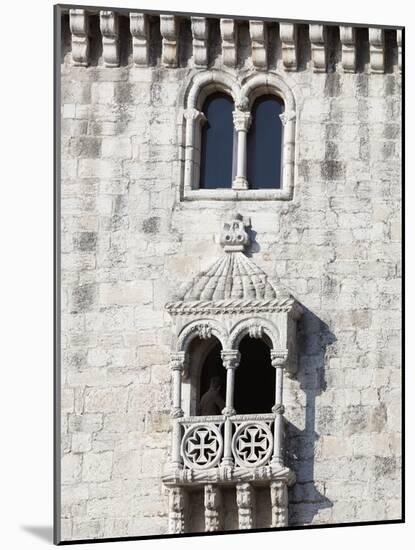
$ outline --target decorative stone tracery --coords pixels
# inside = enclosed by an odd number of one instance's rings
[[[190,282],[166,308],[172,317],[175,334],[171,362],[173,386],[171,458],[163,478],[165,484],[173,490],[178,500],[178,486],[186,491],[199,486],[205,490],[205,530],[218,530],[222,523],[219,491],[221,486],[235,485],[240,529],[251,529],[255,524],[254,494],[256,485],[269,484],[273,515],[273,525],[280,526],[285,524],[287,516],[286,487],[294,482],[294,473],[283,464],[284,405],[282,400],[284,372],[295,374],[295,355],[291,352],[296,322],[302,312],[301,307],[287,291],[270,280],[266,274],[243,253],[249,242],[247,230],[251,220],[236,214],[232,219],[224,223],[220,238],[225,253],[214,265]],[[214,335],[222,345],[221,356],[223,366],[226,370],[226,399],[224,409],[216,416],[198,416],[183,399],[182,390],[186,365],[191,359],[190,345],[194,338],[210,340]],[[272,367],[276,369],[274,407],[266,414],[238,414],[234,407],[235,375],[240,363],[239,343],[247,334],[252,338],[264,338],[270,347],[270,360]],[[185,514],[176,503],[171,510],[173,515],[170,524],[174,529],[180,529]],[[196,383],[195,373],[191,372],[185,384]]]

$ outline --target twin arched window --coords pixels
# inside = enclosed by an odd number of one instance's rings
[[[275,95],[262,95],[255,100],[250,113],[242,111],[235,111],[234,103],[231,97],[224,93],[214,93],[205,99],[202,109],[204,120],[201,137],[199,189],[231,188],[236,189],[279,189],[281,185],[281,164],[283,127],[280,117],[284,110],[284,103]]]

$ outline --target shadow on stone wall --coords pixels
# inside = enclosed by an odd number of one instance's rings
[[[324,485],[315,481],[314,472],[314,466],[316,458],[316,443],[319,439],[319,435],[316,430],[316,412],[318,416],[319,422],[324,422],[324,411],[316,410],[316,397],[325,391],[326,387],[325,372],[325,358],[327,348],[337,340],[331,332],[328,326],[308,309],[303,306],[304,313],[298,324],[297,340],[298,348],[298,370],[296,378],[299,384],[299,389],[305,393],[305,409],[304,430],[300,430],[291,423],[287,421],[286,432],[286,463],[296,474],[297,480],[294,486],[290,489],[289,498],[289,525],[309,524],[321,510],[330,508],[334,505],[324,494]]]

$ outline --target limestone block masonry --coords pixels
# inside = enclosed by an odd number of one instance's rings
[[[301,525],[399,519],[401,482],[401,87],[402,30],[213,18],[74,9],[61,12],[61,137],[62,435],[61,540],[164,534],[170,529],[196,531],[245,528],[275,525]],[[230,488],[209,483],[189,496],[179,486],[169,489],[163,482],[164,469],[171,460],[173,390],[176,373],[170,368],[174,334],[172,318],[164,305],[221,256],[220,229],[238,213],[250,219],[251,234],[247,257],[301,303],[302,315],[297,322],[295,374],[284,373],[285,463],[296,479],[291,485],[275,479],[264,489],[243,481]],[[192,86],[205,72],[222,77],[220,87],[231,81],[234,92],[250,89],[250,82],[278,82],[283,97],[293,97],[288,119],[293,135],[283,154],[290,172],[285,189],[250,191],[242,163],[236,189],[216,190],[208,196],[194,186],[186,190],[186,124]],[[249,104],[236,96],[236,110],[249,113]],[[187,497],[192,499],[192,517],[183,517]]]

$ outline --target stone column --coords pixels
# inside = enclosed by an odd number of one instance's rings
[[[283,527],[288,525],[288,497],[287,484],[283,480],[272,481],[270,486],[271,500],[271,508],[272,512],[271,527]]]
[[[173,406],[171,412],[171,416],[173,420],[172,435],[172,465],[173,469],[182,467],[182,461],[180,453],[181,433],[181,428],[179,420],[184,414],[181,405],[181,379],[184,368],[185,358],[185,352],[171,353],[170,366],[172,372],[173,382]]]
[[[185,140],[186,144],[185,151],[185,170],[184,185],[187,190],[196,189],[199,187],[199,173],[200,161],[201,139],[201,129],[206,120],[204,113],[192,108],[184,111],[184,116],[186,120],[186,136]]]
[[[169,534],[181,534],[185,532],[185,515],[186,511],[187,495],[184,489],[181,487],[176,486],[169,489]]]
[[[208,532],[218,531],[222,529],[222,521],[221,513],[222,504],[221,493],[220,488],[216,485],[209,484],[204,486],[205,523],[205,531]]]
[[[282,402],[283,400],[283,373],[287,358],[287,350],[271,350],[271,364],[276,370],[275,393],[275,403],[271,410],[275,414],[274,429],[274,449],[271,464],[274,466],[283,467],[284,463],[283,456],[283,421],[284,407]]]
[[[237,133],[237,172],[232,184],[232,188],[235,190],[244,190],[249,189],[247,177],[247,135],[251,121],[251,116],[249,112],[237,110],[233,112],[234,127]]]
[[[238,517],[239,529],[250,529],[254,528],[254,496],[253,489],[250,483],[238,483],[236,486],[236,494],[238,510]]]
[[[221,353],[222,360],[227,373],[226,390],[226,403],[225,407],[222,411],[222,414],[226,416],[224,428],[224,453],[222,461],[222,465],[227,466],[232,466],[233,462],[231,446],[232,434],[232,423],[229,417],[237,413],[234,408],[234,392],[235,370],[238,366],[240,361],[240,353],[235,350],[223,350]]]

